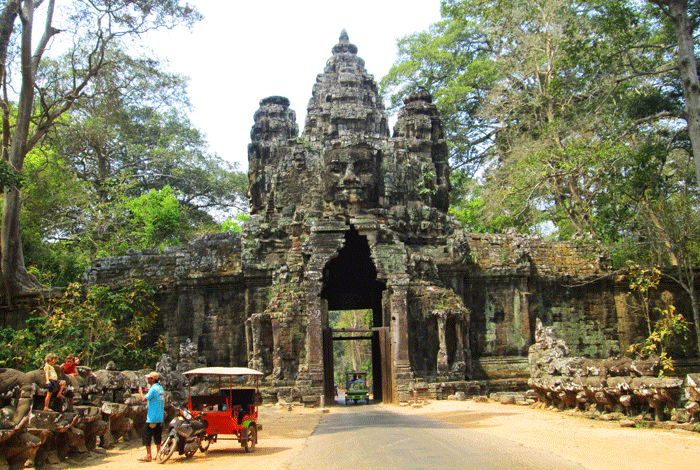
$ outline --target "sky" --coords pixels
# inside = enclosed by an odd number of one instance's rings
[[[245,1],[217,0],[187,0],[206,17],[194,26],[191,32],[184,29],[150,35],[149,46],[157,56],[168,61],[167,69],[190,77],[188,92],[194,108],[190,115],[193,124],[206,134],[211,150],[226,160],[239,163],[239,170],[247,171],[247,151],[254,114],[263,98],[274,95],[286,96],[296,113],[301,133],[311,91],[343,29],[347,30],[350,41],[358,47],[358,55],[365,60],[366,69],[378,82],[396,60],[396,39],[426,29],[440,19],[440,0],[354,0],[343,2],[328,0],[267,0]]]

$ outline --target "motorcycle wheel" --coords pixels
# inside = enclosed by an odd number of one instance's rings
[[[176,440],[168,436],[162,446],[156,457],[157,463],[162,464],[166,462],[173,454],[175,450],[177,445]]]
[[[206,437],[201,440],[200,439],[199,448],[201,452],[206,452],[208,449],[212,441],[212,438],[206,438]]]
[[[242,444],[246,453],[254,452],[257,436],[257,425],[253,422],[247,429],[245,439]]]

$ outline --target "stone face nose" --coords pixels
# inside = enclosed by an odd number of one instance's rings
[[[357,183],[359,180],[354,170],[354,166],[351,164],[347,166],[345,174],[343,178],[343,183],[348,184]]]

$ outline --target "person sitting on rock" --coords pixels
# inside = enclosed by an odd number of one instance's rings
[[[63,366],[63,372],[66,376],[71,377],[76,377],[79,375],[77,369],[77,365],[78,359],[72,354],[68,354],[65,359]]]
[[[54,366],[57,360],[57,355],[50,353],[45,356],[44,373],[47,390],[44,406],[44,411],[51,411],[50,406],[51,398],[55,391],[57,391],[56,395],[59,399],[63,397],[63,391],[66,384],[64,380],[59,381],[56,370]]]

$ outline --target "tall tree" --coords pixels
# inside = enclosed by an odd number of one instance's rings
[[[37,146],[56,123],[76,102],[91,97],[91,82],[106,64],[105,53],[110,46],[156,28],[171,28],[179,24],[191,25],[200,16],[190,5],[174,0],[5,0],[0,17],[0,76],[3,86],[3,156],[14,172],[22,173],[26,154]],[[6,186],[4,196],[2,227],[0,238],[2,282],[6,302],[23,289],[34,287],[38,283],[25,269],[20,236],[20,188]],[[64,35],[73,34],[71,53],[74,62],[68,86],[59,90],[43,84],[40,72],[44,57],[52,38],[60,33]],[[21,72],[16,124],[10,127],[11,100],[8,90],[13,65],[9,52],[16,23],[19,29],[17,46]],[[45,19],[42,35],[37,44],[33,44],[34,15],[40,8]]]
[[[685,116],[695,164],[696,178],[700,183],[700,80],[698,74],[698,65],[695,53],[696,48],[695,41],[695,32],[699,25],[698,21],[700,12],[700,2],[692,0],[646,0],[650,3],[656,5],[664,16],[670,20],[674,30],[677,44],[677,68],[682,80],[685,102]]]
[[[442,2],[443,21],[427,32],[405,38],[399,43],[399,59],[382,83],[384,91],[394,91],[393,100],[421,87],[433,93],[442,115],[446,116],[447,137],[460,143],[453,147],[452,164],[481,177],[482,204],[466,201],[479,209],[485,221],[475,224],[483,227],[494,226],[487,221],[501,218],[526,231],[539,226],[566,238],[577,233],[596,235],[611,233],[609,215],[621,216],[624,204],[616,199],[616,185],[625,185],[625,179],[611,179],[634,168],[636,151],[653,132],[640,131],[640,126],[661,125],[665,133],[676,124],[659,122],[677,103],[657,91],[663,81],[654,74],[664,69],[666,51],[653,23],[624,2],[546,0],[516,1],[446,0]],[[602,202],[614,211],[599,212]],[[664,106],[649,106],[656,99]],[[641,113],[638,104],[646,106]]]

